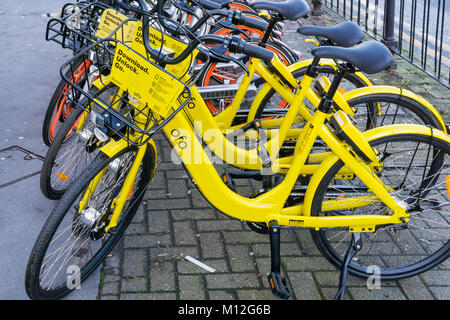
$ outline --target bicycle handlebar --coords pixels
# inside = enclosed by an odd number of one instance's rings
[[[218,3],[213,1],[207,0],[195,0],[194,2],[208,10],[215,10],[220,9],[223,7]]]
[[[262,31],[265,31],[268,25],[268,23],[263,20],[256,19],[252,17],[246,15],[239,11],[235,11],[235,13],[233,19],[233,23],[239,24],[240,25],[244,25],[248,27],[258,29]]]

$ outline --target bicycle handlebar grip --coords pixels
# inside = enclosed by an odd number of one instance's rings
[[[241,49],[242,53],[249,55],[249,56],[257,58],[262,60],[268,63],[270,63],[273,57],[274,52],[271,51],[262,47],[254,45],[247,43],[245,43],[244,47]]]
[[[218,3],[213,1],[207,0],[197,0],[195,1],[199,4],[198,5],[208,10],[215,10],[220,9],[222,8],[221,4]]]
[[[258,29],[258,30],[265,31],[267,27],[268,23],[263,20],[261,20],[251,17],[247,16],[241,13],[238,19],[238,23],[242,25],[244,25],[248,27]]]

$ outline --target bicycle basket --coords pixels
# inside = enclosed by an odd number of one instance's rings
[[[69,97],[74,105],[83,108],[91,114],[91,118],[105,135],[104,139],[112,138],[116,140],[125,139],[129,144],[140,145],[145,143],[181,110],[191,100],[191,94],[188,83],[190,78],[189,69],[194,60],[193,56],[187,58],[181,63],[177,65],[169,65],[164,69],[145,56],[146,52],[142,42],[142,28],[140,22],[136,21],[136,26],[133,41],[129,43],[112,38],[102,39],[87,47],[62,66],[61,71],[62,78],[72,87]],[[172,51],[177,44],[176,53],[188,46],[180,41],[151,28],[151,38],[157,43],[156,39],[160,39],[160,47],[162,51]],[[93,55],[102,60],[101,64],[90,67],[83,83],[73,81],[76,75],[70,72],[75,69],[77,61],[83,61]]]
[[[115,37],[124,41],[131,38],[132,34],[125,34],[123,28],[121,28],[122,34],[115,35],[115,32],[123,21],[127,20],[128,17],[107,6],[104,2],[80,2],[75,4],[69,3],[64,6],[61,13],[61,18],[53,18],[48,21],[46,32],[46,40],[56,42],[64,48],[71,49],[75,54],[96,41],[102,38]]]

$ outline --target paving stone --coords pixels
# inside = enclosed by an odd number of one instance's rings
[[[149,189],[166,189],[166,179],[164,175],[164,171],[159,171],[157,170],[151,181],[148,186]],[[150,191],[146,193],[146,197],[148,195],[150,196],[149,198],[145,197],[144,199],[151,199],[151,195],[151,191]]]
[[[180,300],[204,300],[205,298],[204,284],[201,276],[183,275],[178,275],[178,281],[180,293]]]
[[[104,261],[104,268],[115,268],[119,267],[121,263],[121,259],[120,255],[118,251],[113,251]]]
[[[421,276],[426,283],[431,286],[450,286],[450,274],[448,271],[440,270],[431,270],[422,274],[421,275]]]
[[[224,234],[225,243],[252,243],[265,242],[269,242],[269,238],[268,235],[263,235],[256,233],[252,231],[226,231],[222,233]]]
[[[166,175],[167,175],[167,179],[188,179],[189,177],[185,170],[180,167],[180,169],[178,170],[173,170],[165,171]]]
[[[100,298],[100,300],[118,300],[119,298],[119,296],[117,295],[102,295]]]
[[[175,241],[176,246],[177,245],[196,245],[198,240],[195,230],[193,228],[193,223],[189,221],[184,221],[180,222],[174,222],[173,225]]]
[[[383,287],[380,289],[369,290],[369,289],[362,287],[349,287],[348,289],[350,293],[355,300],[406,300],[406,298],[398,287]]]
[[[145,205],[141,205],[137,211],[134,217],[133,218],[132,222],[135,223],[142,223],[144,221],[145,217],[145,209],[146,209]]]
[[[132,250],[124,250],[124,257],[122,267],[122,273],[124,276],[128,275],[137,277],[142,276],[146,276],[147,272],[148,256],[147,249],[136,249]]]
[[[185,209],[181,210],[171,210],[171,214],[173,221],[188,220],[211,219],[215,219],[218,217],[217,216],[214,209]]]
[[[163,189],[155,189],[147,190],[145,195],[144,196],[146,206],[148,204],[147,200],[152,199],[150,200],[160,199],[164,199],[168,198],[168,192],[165,188]],[[150,210],[153,208],[147,208]]]
[[[120,300],[175,300],[177,299],[176,294],[177,293],[125,293],[120,296]]]
[[[190,207],[190,203],[189,199],[184,198],[182,199],[151,199],[147,200],[148,202],[148,207],[154,210],[176,209],[184,208],[188,208]]]
[[[237,290],[237,292],[239,300],[280,300],[272,294],[271,290]]]
[[[210,208],[211,206],[211,205],[198,190],[191,190],[190,195],[192,202],[194,208]]]
[[[338,271],[315,271],[314,274],[316,280],[318,284],[321,288],[324,287],[337,287],[339,280],[340,272]],[[366,280],[355,277],[350,275],[348,278],[348,286],[366,286]]]
[[[227,245],[226,250],[228,254],[228,258],[233,272],[254,271],[255,267],[253,260],[250,254],[249,245]]]
[[[159,262],[162,261],[178,261],[183,259],[187,255],[194,257],[197,257],[199,254],[198,248],[191,246],[182,246],[174,247],[166,246],[162,244],[162,247],[150,249],[150,257],[151,261]]]
[[[235,300],[235,298],[234,294],[227,291],[217,290],[208,290],[209,298],[211,300],[227,300],[225,301],[231,300]]]
[[[296,299],[301,300],[320,300],[321,296],[311,273],[307,272],[288,272],[288,276],[291,287],[295,295]]]
[[[303,253],[307,255],[321,255],[320,251],[318,250],[316,245],[315,245],[310,232],[309,230],[300,229],[296,230],[295,230],[298,240],[300,243]]]
[[[336,270],[335,267],[324,258],[322,257],[285,257],[283,260],[286,266],[287,270],[310,270],[314,271],[321,270]]]
[[[197,227],[198,231],[202,232],[203,231],[207,232],[210,231],[233,230],[242,230],[242,222],[239,220],[234,220],[228,219],[230,220],[213,220],[201,221],[197,221]]]
[[[437,299],[442,300],[449,300],[450,298],[450,286],[434,287],[433,286],[429,288],[433,294]]]
[[[282,257],[289,256],[296,256],[301,255],[301,253],[297,243],[283,243],[280,247],[280,253]],[[268,244],[250,244],[253,249],[254,255],[257,257],[269,257],[270,255],[270,243],[266,243]]]
[[[217,232],[213,233],[201,233],[199,238],[201,246],[202,256],[205,258],[219,258],[224,257],[225,252],[224,249],[223,244],[220,233]]]
[[[172,291],[176,289],[175,280],[175,268],[173,262],[161,262],[159,263],[152,263],[150,267],[150,291]]]
[[[156,247],[161,243],[171,243],[170,235],[166,234],[152,235],[145,234],[143,235],[126,235],[124,239],[124,247],[127,248],[139,248]]]
[[[126,278],[122,280],[121,285],[121,292],[144,292],[148,291],[148,279],[144,278]]]
[[[169,191],[168,192],[167,196],[170,198],[184,198],[187,194],[187,190],[186,183],[184,180],[178,179],[180,180],[172,179],[167,181]]]
[[[118,282],[109,282],[103,284],[101,290],[101,294],[104,295],[116,295],[120,293],[119,287],[120,283]]]
[[[148,214],[148,232],[151,233],[169,233],[170,231],[169,216],[169,212],[167,211],[149,211]]]
[[[401,287],[405,293],[409,300],[432,300],[434,299],[432,295],[428,289],[426,287],[420,277],[416,276],[411,278],[403,279],[398,281]]]
[[[211,274],[205,275],[207,283],[207,288],[211,289],[220,288],[254,288],[259,287],[259,282],[255,273],[230,273],[228,274]]]
[[[177,263],[178,274],[206,274],[210,272],[202,268],[187,260],[179,261]],[[216,270],[217,273],[224,273],[229,272],[227,265],[226,259],[202,259],[201,262],[212,268]]]
[[[133,235],[146,233],[146,227],[144,224],[140,223],[131,223],[128,227],[125,232],[125,235]]]

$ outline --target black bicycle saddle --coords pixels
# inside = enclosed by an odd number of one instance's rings
[[[321,37],[328,39],[335,43],[336,45],[344,47],[350,47],[355,45],[361,42],[364,38],[364,34],[362,30],[356,23],[350,22],[343,22],[331,27],[323,27],[308,25],[303,26],[298,28],[297,32],[303,35]]]
[[[278,12],[280,15],[289,20],[296,20],[304,17],[309,13],[310,9],[307,3],[303,0],[289,0],[282,2],[258,1],[253,3],[252,5],[255,9],[262,10],[266,10]]]
[[[392,54],[387,47],[378,41],[372,40],[373,41],[368,41],[351,48],[347,48],[330,46],[323,46],[315,48],[311,51],[312,55],[318,58],[338,59],[349,63],[353,65],[358,69],[368,74],[374,74],[384,70],[391,66],[394,60]]]

